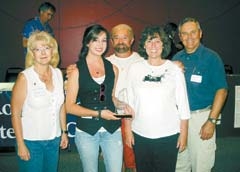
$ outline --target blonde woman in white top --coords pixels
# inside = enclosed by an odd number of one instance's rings
[[[12,123],[16,137],[16,145],[19,163],[19,172],[30,172],[34,171],[43,172],[57,172],[59,153],[59,146],[64,149],[68,144],[66,121],[66,115],[64,105],[63,79],[61,71],[57,67],[59,60],[59,56],[57,42],[51,35],[45,32],[36,32],[31,35],[28,41],[27,48],[26,63],[25,61],[26,69],[20,73],[13,88],[11,103]]]

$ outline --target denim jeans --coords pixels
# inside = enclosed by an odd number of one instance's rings
[[[98,163],[99,151],[99,147],[101,147],[103,155],[106,172],[121,172],[123,155],[123,151],[122,140],[121,131],[119,130],[116,131],[112,134],[106,131],[100,132],[98,132],[94,135],[93,136],[87,133],[82,131],[76,130],[75,137],[75,143],[79,153],[83,168],[83,172],[98,172]]]
[[[19,172],[57,172],[58,167],[59,153],[60,137],[58,137],[52,140],[36,141],[34,141],[24,140],[25,143],[30,153],[30,159],[31,160],[27,161],[21,160],[18,156],[19,168]]]

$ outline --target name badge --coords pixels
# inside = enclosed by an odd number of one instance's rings
[[[200,83],[202,82],[202,76],[200,75],[192,75],[191,78],[192,83],[193,82]]]
[[[38,87],[33,89],[33,94],[35,97],[39,97],[44,96],[46,92],[44,88]]]

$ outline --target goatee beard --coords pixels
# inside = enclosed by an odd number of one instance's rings
[[[119,53],[124,53],[129,51],[130,49],[130,47],[124,46],[125,45],[119,46],[120,45],[116,46],[115,45],[114,50]]]

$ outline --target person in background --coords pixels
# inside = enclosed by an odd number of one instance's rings
[[[181,42],[179,42],[178,38],[177,40],[178,36],[178,28],[177,24],[176,24],[172,22],[169,22],[165,24],[164,29],[164,30],[168,36],[170,40],[171,44],[171,50],[167,58],[171,60],[175,54],[179,51],[183,49],[183,46]]]
[[[227,95],[227,85],[223,62],[217,53],[201,44],[202,32],[199,22],[193,18],[187,17],[180,22],[179,27],[179,36],[184,46],[184,49],[175,55],[173,59],[181,61],[185,67],[185,74],[191,113],[191,118],[189,122],[188,146],[186,150],[180,153],[177,162],[176,172],[210,172],[214,165],[215,160],[216,140],[215,130],[219,120],[219,116]]]
[[[99,146],[103,153],[105,168],[107,172],[121,172],[122,166],[122,156],[123,152],[121,131],[120,127],[121,125],[121,120],[115,116],[115,106],[118,102],[114,95],[115,95],[115,89],[118,73],[118,69],[105,59],[105,54],[108,47],[109,35],[107,30],[100,25],[97,24],[87,27],[83,36],[81,52],[80,51],[79,59],[76,64],[77,67],[73,67],[67,75],[66,92],[66,108],[68,113],[78,116],[76,123],[75,143],[80,156],[84,172],[97,172],[98,168]],[[80,100],[80,104],[77,104],[77,100]]]
[[[107,58],[110,61],[118,68],[119,72],[118,80],[117,83],[116,87],[115,96],[117,97],[119,93],[122,89],[126,88],[126,78],[128,74],[127,72],[130,65],[138,61],[144,60],[143,59],[137,52],[133,52],[132,50],[132,46],[134,42],[134,34],[132,29],[129,25],[125,24],[118,24],[112,28],[111,35],[111,42],[114,50],[114,54],[113,54]],[[123,171],[131,171],[135,172],[136,170],[135,158],[134,154],[133,149],[126,145],[125,140],[124,126],[124,122],[125,120],[123,118],[121,129],[122,127],[123,148]]]
[[[26,69],[20,73],[13,88],[11,102],[11,113],[12,125],[14,129],[16,137],[16,143],[18,158],[20,172],[30,172],[34,171],[43,172],[57,172],[59,156],[59,144],[62,149],[67,148],[68,142],[66,119],[66,114],[64,104],[63,77],[61,71],[56,67],[59,61],[58,45],[55,39],[50,34],[43,32],[33,32],[29,38],[27,45],[27,52],[25,64]]]
[[[27,48],[27,42],[29,37],[33,32],[38,31],[43,31],[47,32],[53,36],[54,38],[54,33],[52,28],[49,23],[49,22],[53,17],[56,11],[56,9],[54,5],[49,2],[45,2],[40,5],[38,10],[39,14],[39,15],[33,18],[28,20],[24,25],[22,32],[22,36],[23,36],[22,40],[22,44],[24,48],[24,53],[26,56]]]
[[[126,79],[129,104],[133,110],[133,120],[126,120],[125,122],[126,142],[129,147],[133,147],[135,153],[135,157],[137,170],[139,172],[153,171],[174,172],[175,170],[178,151],[183,151],[186,147],[187,143],[188,125],[188,120],[190,117],[190,113],[184,75],[181,69],[177,65],[170,61],[165,59],[170,51],[170,42],[162,27],[154,26],[146,27],[142,33],[139,45],[139,54],[146,59],[135,63],[129,67],[128,75]]]

